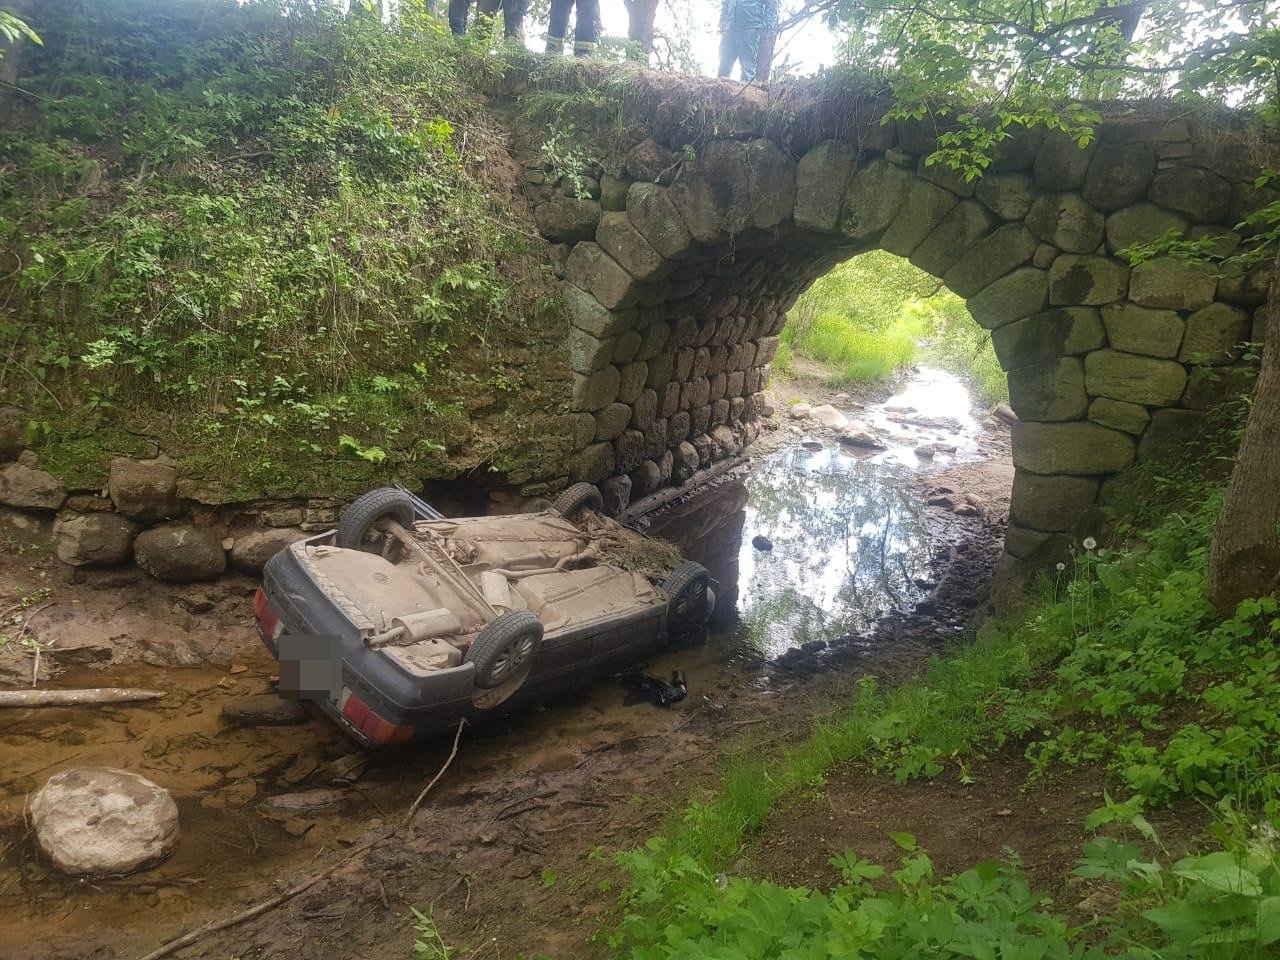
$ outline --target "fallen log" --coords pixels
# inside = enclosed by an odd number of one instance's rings
[[[110,688],[18,690],[0,690],[0,707],[14,707],[18,708],[52,706],[97,705],[160,699],[165,696],[165,692],[138,688]]]

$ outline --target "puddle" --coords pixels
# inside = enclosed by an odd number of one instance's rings
[[[801,437],[791,446],[768,455],[744,480],[727,482],[718,489],[656,519],[649,532],[676,542],[689,557],[703,563],[721,583],[713,641],[733,660],[772,659],[795,647],[867,630],[894,607],[900,608],[928,584],[930,541],[922,522],[919,495],[907,483],[916,472],[978,458],[982,428],[972,414],[968,390],[958,377],[940,370],[923,368],[889,400],[863,409],[841,409],[850,420],[866,422],[885,438],[889,448],[871,454],[830,442],[813,451]],[[954,447],[924,459],[914,449],[925,443]],[[758,549],[752,541],[761,535],[772,543],[771,549]]]
[[[170,692],[161,702],[92,709],[6,711],[0,733],[7,773],[0,781],[0,957],[123,956],[241,903],[274,879],[301,871],[320,854],[348,844],[364,830],[399,817],[448,752],[447,743],[376,757],[354,785],[335,785],[328,766],[352,752],[352,745],[323,718],[288,728],[229,729],[219,717],[227,698],[268,690],[275,664],[260,650],[236,597],[226,598],[227,618],[206,624],[214,639],[235,651],[236,665],[78,667],[59,676],[58,686],[154,686]],[[789,697],[772,682],[766,662],[801,644],[866,630],[892,608],[904,608],[925,589],[933,549],[911,481],[920,471],[980,457],[981,428],[971,415],[963,384],[940,371],[923,370],[888,402],[845,413],[870,424],[892,441],[888,450],[854,456],[831,443],[816,451],[800,447],[800,439],[768,455],[744,479],[730,480],[655,519],[650,532],[675,541],[719,581],[717,611],[709,640],[664,654],[647,667],[654,674],[683,670],[691,695],[680,707],[624,706],[621,686],[607,681],[514,718],[468,731],[466,749],[431,802],[437,810],[480,809],[510,796],[513,785],[567,781],[591,756],[635,758],[610,774],[609,787],[625,799],[651,793],[670,754],[705,755],[715,746],[690,720],[690,710],[749,704],[784,710]],[[172,789],[181,809],[182,839],[173,858],[143,875],[100,881],[71,881],[46,871],[22,822],[27,795],[55,771],[71,764],[115,766],[135,770]],[[342,811],[289,820],[269,817],[258,805],[265,796],[318,788],[341,790]],[[159,587],[137,585],[116,598],[132,613],[146,608],[156,630],[167,626]],[[903,648],[890,641],[870,643],[864,655],[904,659]],[[926,441],[955,445],[927,462],[912,451]],[[751,545],[757,535],[773,542],[766,552]]]

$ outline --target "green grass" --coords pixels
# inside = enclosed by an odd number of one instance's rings
[[[778,753],[747,749],[730,760],[715,798],[690,803],[664,833],[621,859],[631,877],[625,922],[612,944],[631,958],[827,956],[826,945],[846,956],[1269,957],[1280,935],[1279,858],[1273,833],[1253,834],[1255,817],[1273,824],[1280,812],[1280,606],[1273,597],[1245,602],[1233,617],[1219,618],[1206,599],[1207,549],[1221,494],[1183,478],[1156,477],[1161,496],[1146,502],[1149,527],[1132,536],[1127,549],[1083,549],[1024,615],[986,627],[973,644],[932,662],[920,679],[887,689],[865,680],[854,698],[818,721],[809,736]],[[1068,765],[1093,769],[1124,803],[1107,803],[1088,827],[1131,830],[1136,842],[1086,834],[1080,874],[1118,889],[1119,905],[1107,922],[1084,932],[1028,891],[1015,862],[946,880],[934,878],[925,853],[904,837],[904,862],[889,890],[865,885],[880,873],[845,856],[847,884],[832,891],[792,890],[744,878],[717,879],[785,796],[820,787],[833,765],[852,762],[897,781],[966,776],[969,764],[1009,750],[1024,755],[1028,779],[1050,777]],[[1205,858],[1174,863],[1141,812],[1182,798],[1214,805],[1220,822]],[[983,929],[1005,952],[972,952],[960,946]],[[939,931],[916,911],[925,901],[948,920]],[[1049,952],[1018,952],[1037,942]]]
[[[836,313],[823,313],[803,330],[790,326],[784,329],[784,342],[795,351],[829,366],[828,385],[839,386],[888,380],[899,370],[911,364],[916,356],[916,341],[921,329],[909,322],[899,322],[884,330],[866,329],[847,317]]]
[[[486,174],[490,152],[504,152],[505,135],[479,90],[502,70],[475,37],[459,44],[439,19],[407,4],[395,31],[365,17],[340,17],[332,7],[235,0],[52,0],[31,15],[44,45],[24,47],[22,85],[41,99],[40,109],[15,109],[0,138],[0,394],[25,411],[40,459],[74,487],[100,488],[105,463],[137,437],[160,445],[184,472],[238,500],[266,494],[353,492],[378,478],[446,476],[501,454],[516,475],[547,455],[529,419],[551,413],[565,396],[565,382],[554,375],[560,318],[552,279],[529,248],[511,184]]]

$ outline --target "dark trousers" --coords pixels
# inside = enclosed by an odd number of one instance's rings
[[[547,53],[564,53],[564,43],[571,11],[576,7],[576,17],[574,31],[574,56],[587,56],[595,52],[602,29],[599,8],[599,0],[552,0],[550,8],[547,49]]]
[[[720,62],[718,76],[722,78],[729,77],[736,62],[741,67],[741,80],[745,83],[751,83],[755,78],[758,68],[760,45],[767,31],[760,28],[733,28],[723,31],[720,47]]]
[[[479,16],[492,18],[501,9],[503,13],[505,37],[522,40],[524,35],[523,22],[526,14],[527,0],[479,0],[477,12]],[[472,0],[449,0],[448,11],[448,18],[450,29],[456,35],[466,34],[468,15]]]

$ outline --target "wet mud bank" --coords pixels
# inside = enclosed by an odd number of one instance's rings
[[[706,788],[723,754],[748,739],[762,747],[800,733],[865,674],[900,676],[959,635],[983,603],[985,583],[998,555],[1010,483],[1006,432],[970,417],[940,427],[908,423],[930,417],[900,393],[886,403],[848,412],[870,420],[888,441],[882,450],[856,450],[783,423],[774,443],[748,466],[650,518],[650,533],[674,540],[718,580],[717,614],[707,637],[641,665],[652,676],[682,672],[690,694],[671,708],[631,703],[622,684],[603,682],[520,715],[463,730],[457,756],[408,829],[398,829],[411,802],[448,760],[449,739],[398,753],[362,755],[323,717],[303,715],[284,727],[229,723],[222,708],[236,697],[271,692],[275,666],[253,635],[249,601],[255,582],[240,575],[202,586],[167,586],[130,573],[69,576],[39,550],[6,559],[13,598],[39,596],[31,629],[47,642],[39,677],[40,686],[143,686],[167,691],[162,701],[104,707],[5,711],[0,732],[7,773],[0,783],[0,956],[19,958],[138,958],[170,938],[264,900],[315,871],[329,868],[390,827],[397,831],[291,901],[249,922],[203,937],[179,956],[406,958],[412,945],[409,907],[432,908],[447,941],[492,955],[596,956],[603,951],[587,939],[609,916],[616,879],[601,855],[640,842],[689,797]],[[58,876],[40,858],[23,816],[28,796],[52,774],[73,764],[124,767],[168,787],[179,804],[182,837],[172,858],[144,873],[81,882]],[[5,649],[6,687],[31,683],[31,651],[11,642]],[[944,436],[955,452],[922,459],[915,448]]]

